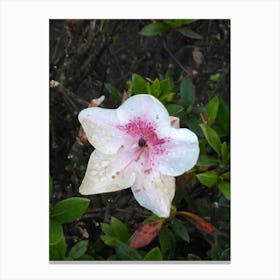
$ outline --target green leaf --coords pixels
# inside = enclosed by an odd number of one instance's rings
[[[117,239],[117,237],[114,237],[113,235],[113,237],[105,235],[101,235],[100,237],[103,242],[107,245],[111,247],[114,246],[115,243]]]
[[[144,257],[143,259],[146,260],[161,260],[163,259],[162,256],[160,249],[157,247],[155,247],[149,251]]]
[[[179,27],[181,26],[190,24],[198,20],[194,19],[166,19],[168,20],[164,20],[164,22],[172,26],[173,27]]]
[[[209,167],[215,165],[217,165],[218,161],[216,158],[206,155],[200,154],[197,164],[197,166],[202,167]]]
[[[197,174],[196,176],[200,182],[201,183],[205,186],[210,187],[214,186],[217,183],[218,179],[218,175],[216,173],[212,172],[205,172],[203,173]]]
[[[219,137],[217,133],[213,129],[208,126],[204,124],[200,124],[200,126],[209,145],[220,155],[221,155],[221,142]]]
[[[156,22],[147,25],[143,27],[139,33],[140,35],[147,36],[152,36],[159,35],[169,30],[171,28],[166,23],[162,22]]]
[[[162,254],[168,259],[172,258],[176,245],[176,241],[175,237],[171,231],[168,228],[164,227],[163,227],[160,232],[159,235],[159,241]]]
[[[86,253],[88,244],[88,240],[83,240],[81,241],[80,241],[74,245],[71,249],[69,253],[69,256],[73,258],[73,259],[77,259],[79,258]]]
[[[147,92],[147,83],[144,78],[137,74],[133,74],[132,77],[132,91],[136,94],[146,94]]]
[[[142,258],[140,254],[134,249],[131,248],[127,245],[121,241],[120,240],[116,240],[115,243],[114,248],[115,246],[116,253],[119,259],[124,260],[142,260]]]
[[[49,228],[49,256],[50,260],[63,260],[66,252],[66,245],[63,230],[62,225],[56,221],[51,219],[50,221]]]
[[[229,150],[226,142],[223,142],[221,146],[221,152],[222,160],[224,164],[227,164],[228,161],[230,156],[229,154]]]
[[[172,116],[176,116],[185,109],[184,108],[184,107],[181,106],[177,104],[168,104],[165,106],[167,110],[171,117]]]
[[[220,100],[219,111],[218,109],[217,120],[218,122],[220,127],[222,128],[226,136],[229,135],[230,127],[230,114],[228,105],[222,100]]]
[[[187,228],[186,227],[183,223],[183,222],[176,218],[173,218],[172,221],[172,228],[173,230],[176,234],[177,235],[185,241],[188,242],[190,242],[190,239]]]
[[[219,177],[223,180],[230,180],[230,171],[224,173]]]
[[[118,219],[112,216],[111,219],[111,223],[112,229],[116,237],[122,241],[125,242],[129,239],[130,235],[126,226]]]
[[[113,230],[111,226],[111,225],[105,223],[101,223],[101,228],[103,232],[106,236],[110,236],[110,237],[114,236]]]
[[[161,218],[156,215],[151,215],[153,216],[150,216],[144,220],[142,224],[144,225],[155,221],[162,220],[162,218]]]
[[[118,101],[121,102],[122,100],[122,94],[112,85],[108,83],[105,83],[105,87],[108,92]]]
[[[223,181],[219,183],[218,186],[219,189],[224,196],[227,200],[230,200],[230,183],[226,181]]]
[[[157,79],[155,79],[152,84],[151,87],[151,94],[157,98],[159,98],[161,90],[160,85],[160,81]]]
[[[172,88],[171,85],[170,79],[165,79],[160,81],[160,86],[161,92],[160,97],[167,95],[170,93]]]
[[[193,105],[195,100],[195,87],[193,84],[192,80],[188,77],[184,77],[182,80],[180,87],[181,105],[185,108],[187,109],[188,107]]]
[[[187,119],[187,124],[188,128],[194,132],[198,137],[202,137],[204,135],[200,126],[200,122],[201,123],[197,118],[191,118]]]
[[[218,112],[219,106],[219,100],[218,96],[216,96],[210,100],[206,105],[206,112],[209,119],[208,121],[208,125],[211,126],[214,122],[216,118]]]
[[[51,218],[52,218],[59,222],[65,223],[72,222],[80,218],[82,215],[87,209],[89,205],[90,201],[89,199],[78,197],[71,197],[73,198],[68,198],[61,201],[56,204],[53,208],[51,212]]]
[[[214,73],[216,74],[212,74],[209,78],[210,81],[215,82],[219,81],[220,77],[220,73]]]
[[[94,260],[94,257],[88,254],[85,254],[76,259],[77,260],[89,261]]]
[[[183,35],[186,37],[193,39],[195,39],[199,40],[203,39],[203,36],[195,32],[189,28],[187,27],[184,27],[176,29],[178,31]]]
[[[168,92],[170,93],[162,94],[160,95],[159,100],[162,102],[166,102],[164,101],[170,102],[174,100],[176,94],[173,92]]]

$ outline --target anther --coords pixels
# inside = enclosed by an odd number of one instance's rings
[[[139,147],[142,147],[146,146],[146,140],[141,137],[138,142]]]

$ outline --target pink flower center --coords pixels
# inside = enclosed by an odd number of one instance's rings
[[[168,142],[168,138],[163,138],[159,139],[156,133],[156,124],[149,121],[144,120],[139,117],[133,120],[129,121],[126,125],[120,126],[118,127],[123,131],[124,131],[129,135],[132,137],[137,139],[140,147],[144,147],[145,145],[151,147],[155,147],[164,144],[167,140]]]
[[[132,160],[134,163],[139,161],[141,165],[145,168],[153,168],[155,164],[155,157],[158,155],[166,154],[167,152],[163,144],[170,141],[168,137],[160,138],[157,136],[156,129],[156,124],[138,117],[130,121],[124,125],[118,126],[118,128],[134,139],[139,149],[136,150],[135,156]]]

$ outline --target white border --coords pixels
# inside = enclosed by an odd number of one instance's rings
[[[279,262],[279,126],[279,1],[273,1],[130,1],[18,1],[9,0],[1,2],[1,178],[1,210],[0,279],[6,279],[140,279],[265,279],[280,279]],[[230,18],[232,22],[232,188],[232,257],[231,264],[217,264],[139,265],[135,264],[111,265],[68,265],[48,264],[48,206],[46,202],[48,195],[48,49],[48,18]]]

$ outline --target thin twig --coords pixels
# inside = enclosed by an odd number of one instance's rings
[[[163,45],[165,49],[171,57],[180,67],[187,75],[191,77],[192,75],[193,77],[192,70],[188,68],[186,68],[184,67],[172,53],[168,47],[167,46],[166,42],[164,40]]]
[[[59,92],[66,96],[67,99],[72,101],[73,100],[74,100],[82,105],[86,107],[88,106],[89,102],[85,100],[80,98],[73,93],[67,89],[60,83],[58,81],[52,80],[50,82],[50,87],[55,89]]]

